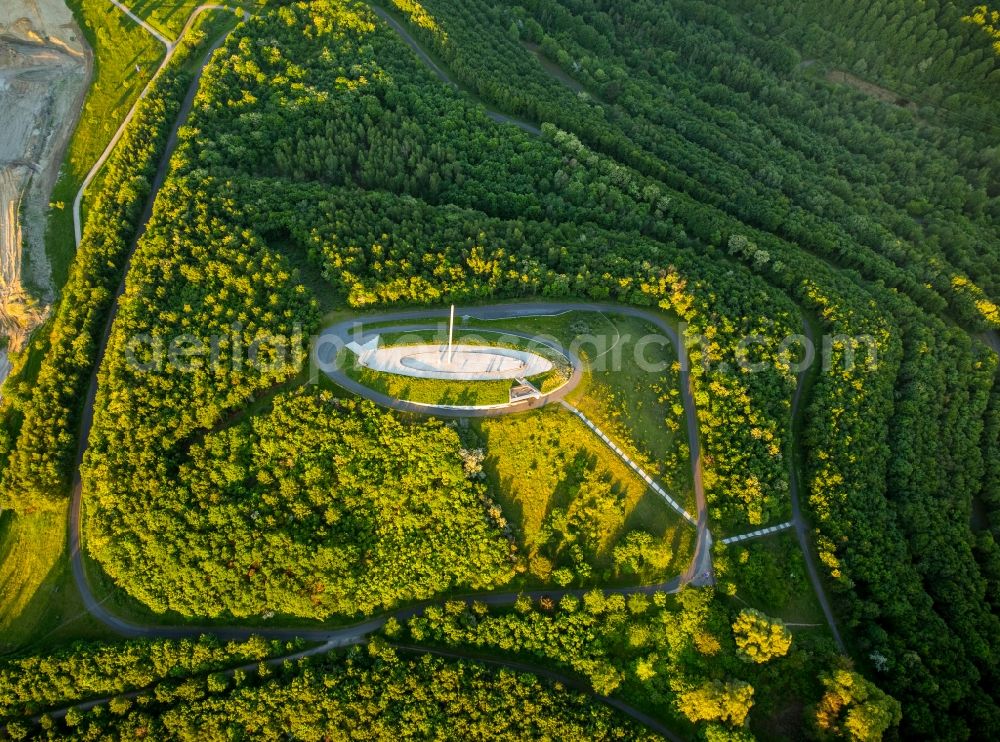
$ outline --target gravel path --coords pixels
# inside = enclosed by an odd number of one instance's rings
[[[293,656],[304,657],[363,642],[392,616],[403,621],[440,601],[429,601],[347,626],[266,628],[241,626],[147,625],[131,622],[112,613],[94,596],[87,578],[80,541],[82,485],[79,469],[92,423],[97,373],[117,306],[111,314],[100,345],[81,424],[80,441],[70,517],[70,556],[74,579],[89,614],[125,637],[181,638],[210,634],[225,640],[248,638],[255,635],[279,639],[301,638],[319,643]],[[676,592],[684,584],[711,584],[714,580],[711,562],[711,538],[703,483],[697,417],[688,364],[681,362],[681,391],[686,417],[697,511],[697,544],[693,561],[685,574],[657,584],[604,589],[609,593],[622,594]],[[576,302],[515,303],[465,309],[462,313],[480,320],[512,319],[563,314],[570,311],[600,311],[643,319],[665,333],[677,349],[681,348],[677,333],[662,315],[638,307]],[[838,646],[844,649],[808,547],[808,532],[798,504],[797,473],[793,463],[790,470],[794,523],[803,549],[812,582]],[[153,201],[165,177],[171,153],[176,143],[176,129],[185,122],[200,80],[200,71],[189,91],[160,164],[143,222],[147,222]],[[389,313],[367,318],[368,322],[396,322],[447,317],[448,310],[430,309]],[[658,722],[617,699],[600,699],[669,739],[679,739]],[[393,18],[376,7],[375,12],[389,23],[442,79],[454,85]],[[476,599],[493,606],[511,606],[521,593],[507,592],[463,596],[468,600]],[[583,595],[584,589],[530,591],[525,594],[534,599],[549,597],[556,600],[565,595]],[[508,660],[487,660],[492,663],[549,677],[549,671]],[[354,320],[329,327],[324,333],[342,340],[349,335]],[[357,389],[352,381],[343,376],[332,378],[350,390],[373,399],[373,392],[366,388]],[[121,134],[121,129],[88,178],[89,184]],[[78,240],[80,231],[79,208],[83,188],[73,206]],[[798,407],[803,379],[801,375],[793,402],[793,417]],[[405,409],[397,399],[376,400],[396,409]],[[200,11],[224,6],[204,5],[194,11],[186,29]],[[579,359],[574,359],[574,377],[583,372]],[[422,647],[418,651],[449,655],[445,652]],[[437,415],[449,415],[447,408],[430,410]],[[551,396],[541,403],[562,400],[562,396]],[[107,699],[87,702],[92,705]]]

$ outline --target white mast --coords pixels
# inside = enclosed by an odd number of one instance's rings
[[[450,311],[449,337],[448,346],[448,358],[447,363],[451,364],[453,360],[453,355],[454,351],[453,346],[453,335],[454,319],[455,307],[452,303]]]

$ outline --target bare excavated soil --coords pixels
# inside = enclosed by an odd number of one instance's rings
[[[45,224],[50,198],[69,139],[81,109],[91,69],[89,48],[63,0],[3,0],[0,4],[0,336],[16,351],[45,316],[53,295],[44,245]],[[0,363],[0,381],[5,374],[5,363]]]

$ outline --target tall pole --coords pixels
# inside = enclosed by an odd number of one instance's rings
[[[451,364],[453,359],[453,335],[454,319],[455,307],[452,303],[450,313],[449,335],[448,348],[448,364]]]

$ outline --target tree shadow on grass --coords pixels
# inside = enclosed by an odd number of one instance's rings
[[[623,530],[627,531],[637,529],[643,530],[659,538],[664,536],[674,519],[680,520],[681,516],[673,510],[663,498],[651,489],[647,487],[642,495],[625,515]]]
[[[64,511],[36,513],[28,516],[8,516],[12,519],[4,536],[4,557],[0,565],[0,593],[3,609],[0,613],[0,652],[6,652],[29,643],[42,634],[53,623],[64,618],[60,601],[66,597],[60,594],[64,573],[68,568],[66,541],[66,516]]]
[[[454,391],[448,390],[441,396],[439,403],[443,405],[460,406],[472,406],[482,404],[479,399],[478,391],[470,387],[464,387]]]
[[[663,574],[647,574],[642,577],[647,580],[656,580],[668,578],[686,567],[693,556],[696,542],[697,531],[659,495],[648,487],[626,517],[624,526],[619,538],[632,531],[644,531],[652,535],[656,541],[667,545],[671,555],[670,564]]]
[[[581,446],[567,463],[563,464],[562,473],[555,488],[549,497],[545,513],[545,518],[549,518],[554,508],[567,508],[576,496],[587,472],[595,469],[598,461],[597,456]]]

